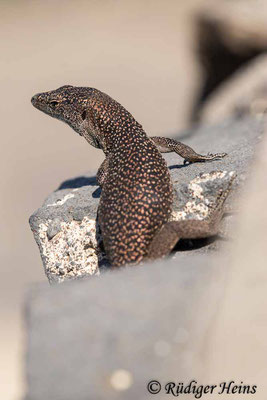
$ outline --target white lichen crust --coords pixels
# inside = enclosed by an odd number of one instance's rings
[[[47,204],[47,207],[53,207],[57,206],[62,205],[68,200],[76,196],[72,193],[69,193],[62,198],[64,199],[58,199],[55,203],[49,204]],[[76,189],[74,189],[73,192],[78,190]]]
[[[101,255],[98,246],[96,235],[96,220],[85,217],[80,221],[73,220],[70,222],[60,222],[61,229],[53,238],[49,240],[47,233],[49,225],[53,220],[47,220],[47,223],[40,223],[38,234],[40,240],[41,252],[44,259],[45,268],[47,276],[51,281],[51,276],[56,277],[58,282],[81,276],[99,274],[98,262]]]
[[[209,212],[213,202],[211,198],[210,193],[205,192],[204,188],[201,185],[211,181],[217,180],[221,181],[221,186],[225,185],[226,181],[227,183],[235,173],[234,171],[229,172],[227,171],[212,171],[214,172],[202,174],[193,179],[188,185],[188,191],[190,195],[190,200],[185,204],[181,210],[173,210],[171,216],[170,220],[175,221],[183,220],[193,218],[198,220],[202,220],[208,217]],[[213,189],[213,193],[217,194],[216,193]]]

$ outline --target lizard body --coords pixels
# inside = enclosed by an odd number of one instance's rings
[[[204,237],[216,233],[222,214],[223,203],[229,191],[221,194],[209,221],[192,221],[168,222],[171,213],[172,201],[172,185],[169,172],[165,161],[159,152],[175,151],[188,162],[207,161],[225,157],[225,153],[204,156],[196,153],[193,149],[175,140],[161,137],[148,137],[142,127],[126,109],[110,97],[96,89],[66,85],[56,90],[35,95],[32,99],[32,104],[38,109],[49,115],[65,122],[88,141],[92,145],[103,150],[106,157],[99,169],[97,175],[98,182],[102,189],[98,211],[98,219],[103,239],[104,249],[112,266],[119,266],[131,263],[138,263],[145,258],[154,258],[161,257],[168,253],[180,238]]]

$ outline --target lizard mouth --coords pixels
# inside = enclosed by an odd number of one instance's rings
[[[42,92],[41,94],[37,94],[35,95],[31,98],[31,102],[34,107],[48,115],[56,117],[54,116],[56,115],[51,115],[51,111],[50,108],[45,100],[45,99],[42,98]]]
[[[41,95],[37,94],[35,95],[31,98],[31,102],[34,107],[40,110],[45,112],[45,104],[40,100],[40,96]]]
[[[34,95],[31,99],[31,102],[33,106],[36,106],[37,100],[38,95]]]

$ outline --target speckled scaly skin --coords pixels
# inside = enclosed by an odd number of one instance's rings
[[[106,157],[98,172],[97,177],[102,190],[98,212],[98,220],[102,234],[105,252],[112,266],[119,266],[130,263],[138,263],[144,258],[154,258],[148,253],[153,246],[152,242],[166,224],[171,214],[172,196],[172,185],[167,165],[160,152],[176,151],[188,162],[205,161],[223,157],[226,153],[203,156],[196,153],[189,147],[172,139],[148,137],[142,127],[124,107],[107,95],[96,89],[83,87],[75,87],[68,85],[56,90],[35,95],[32,99],[32,103],[35,107],[51,116],[64,121],[88,141],[92,145],[103,150]],[[175,240],[171,239],[171,243],[163,247],[163,252],[169,251]]]

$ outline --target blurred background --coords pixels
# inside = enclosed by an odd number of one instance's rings
[[[28,218],[42,203],[45,197],[63,181],[81,174],[88,170],[96,170],[103,159],[102,153],[90,146],[66,125],[43,114],[32,107],[30,100],[33,94],[54,89],[65,84],[95,87],[107,93],[124,105],[144,127],[149,135],[182,136],[196,123],[214,123],[228,115],[261,112],[266,108],[266,87],[259,87],[257,78],[267,72],[265,54],[267,41],[266,29],[266,1],[260,0],[185,0],[97,0],[0,0],[1,73],[0,77],[1,93],[1,188],[1,255],[2,267],[1,292],[0,361],[1,371],[0,382],[1,398],[8,400],[20,399],[24,391],[23,366],[24,359],[23,308],[25,293],[32,282],[46,282],[39,253],[28,224]],[[236,12],[230,7],[237,7]]]

